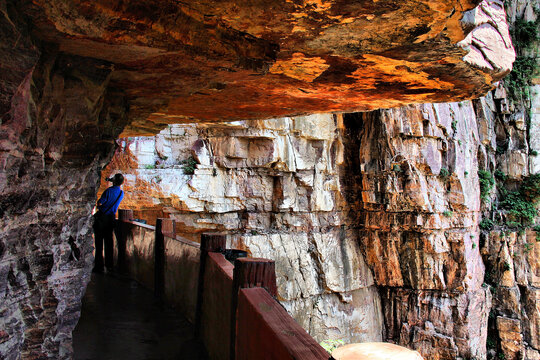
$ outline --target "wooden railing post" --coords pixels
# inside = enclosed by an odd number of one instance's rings
[[[199,275],[197,291],[197,299],[195,317],[195,337],[198,338],[201,336],[201,329],[202,311],[204,291],[204,280],[208,255],[209,252],[222,252],[226,246],[226,236],[222,234],[202,234],[201,237],[200,256],[199,269]]]
[[[133,210],[129,209],[119,209],[118,212],[118,220],[120,220],[131,221],[133,218]]]
[[[115,229],[115,233],[117,244],[118,254],[117,261],[117,265],[120,272],[126,272],[126,253],[127,231],[127,225],[122,221],[129,221],[133,219],[133,210],[127,209],[118,209],[118,220],[117,225]]]
[[[164,236],[166,235],[172,237],[176,236],[175,233],[175,220],[163,218],[158,218],[156,221],[155,235],[154,250],[154,294],[159,299],[164,299],[165,281],[165,247]]]
[[[240,289],[245,288],[260,287],[266,289],[272,297],[277,297],[277,289],[275,269],[275,263],[273,260],[253,258],[238,258],[235,262],[233,281],[231,312],[230,354],[230,360],[236,359],[236,343],[237,327],[236,329],[237,316],[238,294]]]

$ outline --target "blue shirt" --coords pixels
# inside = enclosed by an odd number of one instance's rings
[[[98,209],[106,214],[113,215],[116,213],[121,201],[122,201],[124,194],[122,190],[121,190],[119,186],[111,186],[105,190],[98,202]]]

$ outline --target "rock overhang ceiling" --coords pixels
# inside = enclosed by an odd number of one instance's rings
[[[33,25],[33,35],[46,43],[56,44],[60,52],[103,60],[110,66],[110,87],[124,91],[130,106],[130,123],[122,135],[155,133],[167,123],[256,119],[321,112],[364,111],[420,102],[438,102],[460,100],[481,96],[497,81],[510,71],[514,56],[501,1],[454,0],[450,1],[400,0],[355,1],[333,0],[196,1],[150,0],[136,1],[114,0],[82,1],[35,0],[21,2],[17,5]]]

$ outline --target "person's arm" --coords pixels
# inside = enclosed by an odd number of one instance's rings
[[[117,211],[119,207],[119,206],[122,201],[124,197],[124,193],[125,194],[123,190],[119,190],[122,192],[119,195],[118,200],[114,206],[114,210],[113,208],[115,215]]]
[[[110,189],[106,189],[103,193],[101,197],[98,201],[98,207],[102,206],[106,201],[107,203],[109,191],[108,190]]]

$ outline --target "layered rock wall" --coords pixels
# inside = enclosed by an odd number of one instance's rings
[[[493,305],[490,312],[487,344],[489,357],[503,357],[507,359],[540,359],[540,297],[538,277],[539,273],[540,245],[538,207],[540,181],[538,147],[539,108],[538,85],[538,14],[540,2],[533,0],[512,2],[508,3],[508,15],[513,28],[512,32],[518,56],[513,73],[493,92],[475,103],[479,124],[481,141],[478,150],[478,160],[485,179],[484,198],[482,202],[482,223],[481,250],[486,267],[485,282],[493,295]]]
[[[195,238],[201,231],[224,231],[228,233],[231,246],[248,250],[252,256],[275,259],[280,300],[301,325],[320,341],[333,338],[349,341],[382,341],[383,321],[379,296],[370,271],[356,242],[350,239],[343,212],[346,207],[340,192],[340,165],[343,161],[342,117],[329,114],[260,121],[245,121],[225,124],[172,126],[156,137],[125,140],[106,173],[121,170],[126,173],[126,196],[123,206],[134,208],[141,217],[151,219],[159,208],[177,221],[177,227],[183,236]]]
[[[349,200],[351,224],[356,224],[359,242],[381,291],[386,327],[386,338],[416,349],[430,358],[441,359],[484,357],[490,296],[482,286],[484,268],[479,251],[477,220],[479,213],[479,202],[476,153],[478,134],[472,102],[415,106],[371,113],[345,116],[345,125],[348,130],[345,145],[348,153],[346,193]]]
[[[475,112],[472,102],[412,106],[400,109],[338,116],[327,115],[210,125],[172,126],[155,138],[126,140],[106,173],[119,169],[128,173],[125,205],[143,211],[160,207],[177,221],[184,234],[210,230],[227,231],[232,246],[247,249],[252,255],[276,259],[280,298],[290,313],[318,340],[337,339],[353,342],[385,339],[418,349],[428,357],[445,359],[484,357],[491,294],[482,286],[484,271],[479,245],[478,221],[480,209],[476,154],[479,138]]]

